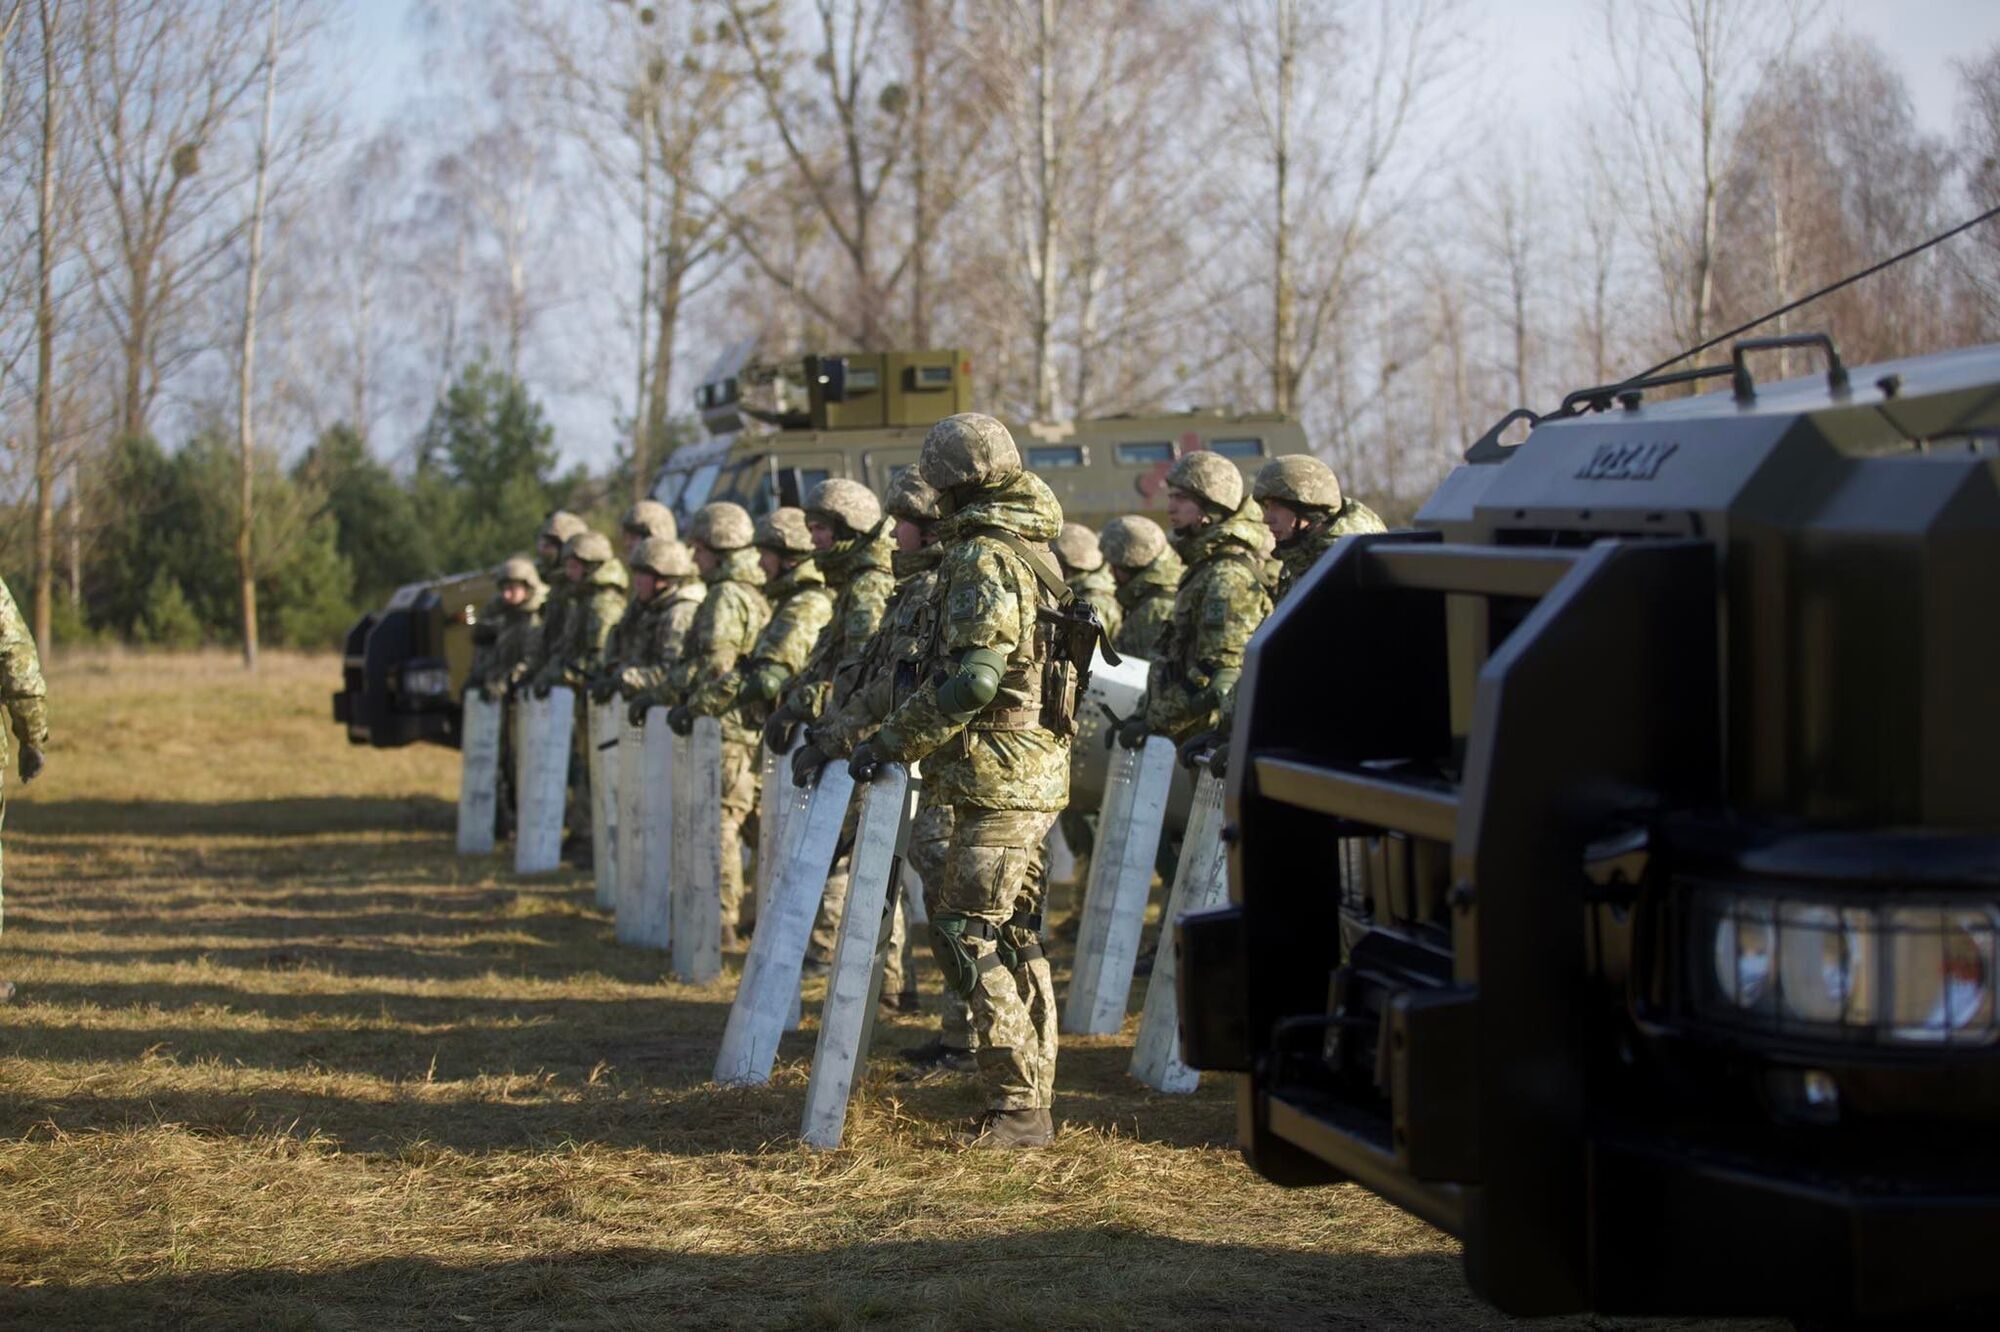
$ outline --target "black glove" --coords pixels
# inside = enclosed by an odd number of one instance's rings
[[[653,701],[642,696],[631,701],[628,708],[628,717],[632,725],[642,727],[644,726],[647,713],[654,705]]]
[[[552,685],[544,681],[537,681],[531,687],[530,691],[534,698],[544,700],[548,698],[552,689]]]
[[[791,764],[791,779],[794,787],[809,788],[817,784],[822,769],[830,761],[830,757],[812,744],[805,744],[793,753]]]
[[[773,754],[782,754],[789,748],[796,732],[799,719],[794,716],[788,705],[781,705],[771,713],[763,728],[763,740],[766,748]]]
[[[18,757],[19,774],[24,785],[30,783],[38,776],[45,766],[45,757],[43,751],[37,746],[24,744],[21,748]]]
[[[1219,753],[1225,735],[1218,727],[1200,732],[1182,743],[1178,750],[1178,759],[1181,764],[1192,771],[1196,768],[1200,759],[1212,751]]]
[[[589,686],[589,694],[592,701],[599,704],[604,704],[610,701],[617,689],[616,682],[608,678],[595,681]]]
[[[687,704],[680,704],[672,708],[668,714],[668,726],[674,734],[685,737],[691,734],[695,718],[695,714]]]
[[[849,760],[849,774],[857,784],[866,784],[872,781],[879,772],[883,760],[876,750],[872,741],[863,741],[854,751]]]
[[[1136,715],[1122,721],[1114,734],[1117,743],[1128,749],[1137,749],[1142,747],[1153,731],[1142,716]]]
[[[1218,780],[1226,778],[1229,748],[1225,739],[1210,754],[1207,765],[1209,773]]]

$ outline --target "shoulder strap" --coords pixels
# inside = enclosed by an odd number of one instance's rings
[[[1062,578],[1050,555],[1035,550],[1015,534],[998,529],[988,528],[982,532],[998,541],[1023,559],[1044,589],[1052,595],[1059,606],[1068,606],[1075,598],[1075,593]]]

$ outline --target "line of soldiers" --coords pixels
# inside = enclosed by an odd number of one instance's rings
[[[722,722],[723,942],[733,947],[753,924],[738,850],[757,799],[757,744],[782,754],[802,735],[785,780],[807,787],[835,760],[864,784],[887,762],[921,763],[923,781],[906,858],[921,880],[933,952],[948,988],[937,1040],[906,1055],[925,1068],[978,1070],[990,1099],[970,1144],[998,1148],[1041,1146],[1052,1139],[1058,1008],[1042,942],[1049,830],[1061,816],[1073,844],[1089,830],[1068,813],[1079,694],[1096,645],[1151,661],[1145,703],[1114,734],[1133,747],[1152,734],[1214,746],[1253,629],[1337,536],[1383,527],[1310,456],[1273,460],[1248,496],[1236,465],[1210,452],[1185,455],[1165,478],[1173,538],[1144,516],[1116,518],[1099,534],[1063,521],[1060,505],[997,419],[971,412],[947,418],[928,431],[918,462],[893,480],[884,501],[854,480],[822,481],[800,509],[780,508],[755,522],[735,503],[709,503],[691,518],[684,548],[663,505],[636,504],[623,521],[632,586],[606,540],[566,513],[552,515],[539,538],[539,562],[507,561],[471,682],[489,696],[568,683],[602,702],[622,695],[636,720],[656,706],[682,735],[699,715]],[[847,883],[844,860],[828,880],[807,965],[824,971],[836,938]],[[883,994],[890,1008],[915,1007],[901,955],[899,913],[891,913]],[[577,800],[571,834],[588,808]]]

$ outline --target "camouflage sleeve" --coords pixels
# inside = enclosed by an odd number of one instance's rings
[[[1010,559],[995,542],[979,538],[953,550],[937,585],[943,613],[937,651],[917,689],[897,706],[876,734],[876,745],[884,757],[900,761],[918,760],[938,749],[963,729],[967,718],[947,712],[939,699],[941,685],[950,678],[960,656],[971,648],[988,648],[1010,659],[1034,624],[1034,607],[1024,607]]]
[[[585,609],[568,669],[574,683],[584,683],[598,676],[606,667],[610,659],[614,636],[625,615],[627,603],[624,594],[613,588],[605,588],[593,596]]]
[[[858,572],[835,601],[834,616],[797,677],[798,683],[786,699],[794,712],[810,717],[823,716],[832,704],[833,683],[844,668],[852,665],[865,651],[881,625],[887,607],[895,591],[895,577],[886,570],[868,569]]]
[[[34,641],[9,589],[0,580],[0,697],[10,714],[13,733],[22,745],[40,748],[47,744],[46,689]]]
[[[736,667],[752,636],[753,622],[748,605],[725,584],[713,591],[705,604],[710,609],[701,626],[707,630],[700,655],[690,658],[692,667],[685,690],[687,706],[700,715],[719,716],[734,704],[738,690]]]
[[[1209,678],[1223,670],[1240,671],[1249,639],[1271,609],[1269,596],[1254,573],[1245,565],[1233,561],[1221,563],[1210,580],[1192,619],[1193,640],[1184,658],[1202,674],[1196,687],[1206,686]]]
[[[823,592],[815,590],[792,596],[775,609],[750,655],[754,661],[781,666],[789,676],[802,671],[833,615],[834,605],[832,598]]]

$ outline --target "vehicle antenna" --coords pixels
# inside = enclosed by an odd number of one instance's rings
[[[2000,215],[2000,204],[1911,247],[1685,350],[1623,381],[1626,385],[1647,378],[1666,368],[1730,340],[1752,329],[1860,281],[1919,254]]]

